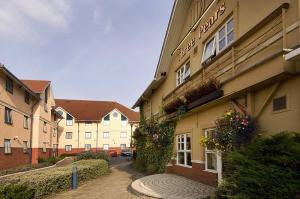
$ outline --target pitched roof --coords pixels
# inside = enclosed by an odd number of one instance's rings
[[[33,92],[38,93],[43,93],[47,87],[51,82],[52,81],[42,80],[21,80],[26,86],[30,88]]]
[[[139,113],[132,110],[116,102],[110,101],[103,101],[81,100],[59,99],[55,99],[56,107],[60,107],[62,108],[73,116],[74,116],[76,120],[81,121],[99,121],[106,115],[115,109],[119,110],[122,114],[128,118],[129,122],[138,122],[139,120]]]

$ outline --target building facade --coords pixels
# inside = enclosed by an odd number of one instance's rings
[[[175,0],[173,8],[154,79],[134,105],[133,108],[139,107],[141,116],[148,120],[154,117],[163,120],[176,120],[174,147],[174,156],[167,168],[167,172],[173,172],[207,184],[215,186],[222,177],[222,159],[217,151],[207,149],[200,144],[200,137],[209,136],[214,131],[215,120],[223,115],[225,111],[233,109],[251,116],[258,122],[259,126],[258,132],[265,136],[271,135],[285,130],[300,132],[300,95],[298,91],[300,87],[299,47],[300,43],[300,30],[299,26],[300,14],[300,2],[296,0],[268,0],[268,2],[257,0]],[[192,102],[188,101],[186,93],[211,79],[215,79],[221,83],[221,87],[216,92],[210,93]],[[186,111],[178,119],[175,113],[166,113],[163,108],[179,99],[186,103]]]
[[[86,151],[100,151],[104,150],[111,151],[116,151],[119,155],[122,150],[130,149],[131,144],[131,136],[138,124],[139,120],[139,114],[124,106],[116,102],[106,101],[71,100],[60,99],[56,99],[56,111],[63,117],[58,124],[58,135],[59,137],[58,154],[79,153]]]
[[[52,154],[48,152],[53,149],[41,144],[42,143],[50,143],[52,138],[51,128],[54,129],[56,125],[55,118],[52,109],[53,98],[49,92],[47,95],[50,100],[46,104],[42,95],[45,96],[44,89],[50,89],[50,82],[41,87],[41,81],[28,80],[24,81],[19,79],[11,73],[11,72],[1,64],[0,69],[0,112],[1,110],[0,119],[0,169],[5,169],[24,165],[37,163],[39,157],[48,157]],[[37,92],[36,87],[41,88],[41,92]],[[47,106],[47,112],[43,113],[46,109]],[[44,124],[46,129],[42,128]],[[43,148],[47,147],[47,150]]]

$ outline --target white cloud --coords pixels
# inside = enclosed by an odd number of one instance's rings
[[[34,38],[38,36],[39,31],[34,25],[36,22],[40,25],[46,26],[48,28],[53,29],[57,31],[67,31],[69,27],[68,26],[68,20],[70,17],[70,5],[64,0],[12,0],[8,1],[4,0],[0,0],[0,33],[12,38],[21,39],[25,40]]]

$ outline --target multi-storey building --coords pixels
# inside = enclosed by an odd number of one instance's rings
[[[234,108],[238,111],[251,115],[259,124],[258,132],[265,136],[287,130],[300,132],[300,78],[299,74],[300,42],[300,30],[299,26],[300,14],[300,0],[270,0],[266,1],[256,0],[175,0],[173,8],[154,79],[132,108],[139,107],[142,116],[148,120],[152,117],[169,120],[175,119],[176,113],[165,114],[162,108],[179,99],[186,103],[186,111],[178,118],[175,131],[174,152],[175,156],[167,168],[167,172],[173,172],[202,182],[211,185],[216,185],[218,180],[222,178],[222,160],[217,151],[207,149],[200,144],[200,136],[210,136],[214,130],[215,120],[223,115],[225,111]],[[185,94],[211,78],[220,80],[221,87],[217,92],[208,94],[192,102],[187,101]]]
[[[12,74],[8,69],[1,65],[0,68],[0,108],[1,112],[0,117],[0,169],[9,168],[32,163],[36,164],[39,157],[49,157],[51,154],[52,146],[48,145],[51,143],[57,143],[57,139],[53,139],[53,130],[56,126],[55,119],[55,115],[51,107],[55,105],[51,91],[50,82],[47,81],[21,80]]]
[[[70,153],[79,153],[85,151],[115,150],[118,154],[125,149],[129,149],[131,141],[131,136],[138,124],[139,120],[139,114],[128,108],[116,102],[108,101],[68,100],[70,99],[56,99],[56,110],[64,119],[60,120],[58,124],[58,131],[59,141],[58,152],[59,154]]]

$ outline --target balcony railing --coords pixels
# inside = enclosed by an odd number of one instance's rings
[[[192,74],[190,78],[183,84],[177,87],[163,98],[163,104],[166,105],[179,98],[183,99],[185,93],[195,88],[199,85],[211,78],[217,78],[222,84],[248,70],[250,66],[253,66],[259,63],[260,61],[265,60],[271,55],[276,56],[283,54],[284,42],[286,35],[297,28],[298,24],[290,26],[286,28],[283,22],[284,9],[285,3],[281,6],[254,27],[244,35],[239,38],[230,45],[224,50],[214,57],[210,62],[205,65],[201,65],[201,69]]]

